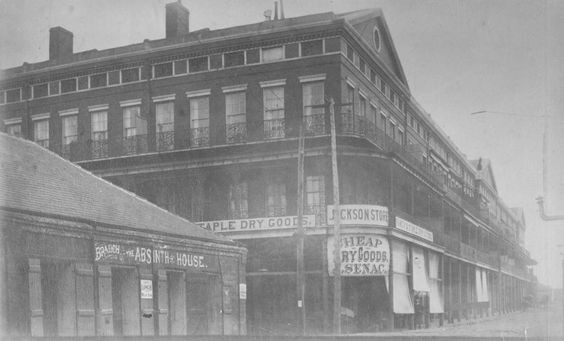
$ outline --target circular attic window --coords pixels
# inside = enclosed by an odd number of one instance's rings
[[[373,33],[373,40],[376,51],[378,51],[379,52],[381,48],[381,36],[379,31],[377,27],[375,27]]]

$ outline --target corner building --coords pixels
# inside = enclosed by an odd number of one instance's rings
[[[50,60],[3,71],[0,110],[5,131],[31,139],[104,178],[206,228],[243,243],[248,248],[246,305],[248,334],[275,334],[296,333],[298,322],[296,285],[297,164],[299,127],[303,127],[305,138],[304,208],[305,245],[306,329],[308,333],[331,333],[333,285],[332,234],[335,214],[341,215],[342,307],[343,330],[350,333],[422,327],[516,310],[535,281],[527,267],[534,263],[523,245],[525,221],[521,211],[508,208],[498,195],[489,160],[468,161],[412,97],[382,11],[375,9],[340,14],[324,13],[215,30],[189,31],[189,11],[178,2],[167,4],[166,38],[107,50],[72,53],[72,33],[60,28],[51,29]],[[330,108],[335,112],[341,211],[334,210],[331,163]]]

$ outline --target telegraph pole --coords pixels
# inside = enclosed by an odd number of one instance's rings
[[[304,174],[304,151],[305,147],[303,127],[303,121],[299,126],[298,151],[298,172],[297,195],[297,230],[296,234],[297,240],[297,271],[296,275],[297,291],[297,300],[299,335],[305,335],[306,324],[305,307],[305,285],[304,262],[304,245],[305,233],[303,225],[303,214]]]
[[[337,161],[336,133],[335,114],[334,109],[335,103],[333,98],[330,98],[329,102],[331,137],[331,150],[332,170],[333,188],[334,220],[334,271],[334,299],[333,318],[334,332],[337,336],[341,334],[341,276],[340,239],[340,207],[339,184]]]

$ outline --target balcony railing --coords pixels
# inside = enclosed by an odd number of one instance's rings
[[[283,119],[277,119],[265,120],[264,123],[264,138],[267,139],[273,139],[284,138],[285,136],[285,119],[281,118]]]
[[[312,136],[321,135],[325,134],[325,113],[319,113],[313,114],[303,116],[304,131],[304,135],[308,136]]]
[[[236,143],[243,143],[247,141],[247,127],[246,122],[240,122],[238,123],[231,123],[226,125],[226,139],[227,143],[231,144]]]
[[[148,139],[148,135],[133,135],[135,136],[130,136],[123,138],[122,143],[122,150],[121,155],[132,155],[144,153],[148,152],[148,145],[149,147]]]
[[[108,140],[106,139],[96,139],[94,140],[90,140],[91,157],[94,159],[103,158],[109,157],[108,156]]]
[[[210,139],[209,128],[210,127],[197,127],[199,128],[194,128],[190,129],[190,146],[196,148],[206,147],[209,146]]]

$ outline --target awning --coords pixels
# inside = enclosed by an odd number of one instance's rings
[[[412,254],[413,276],[413,290],[417,291],[430,292],[430,287],[429,287],[427,271],[426,267],[426,263],[425,254],[422,248],[414,246],[412,246]]]
[[[430,287],[429,304],[430,313],[443,313],[444,311],[443,297],[442,293],[441,282],[439,276],[439,255],[433,252],[429,252],[429,285]]]
[[[414,307],[410,292],[408,278],[408,248],[406,244],[398,241],[392,241],[392,258],[394,275],[393,273],[393,309],[394,313],[403,314],[414,314]]]

